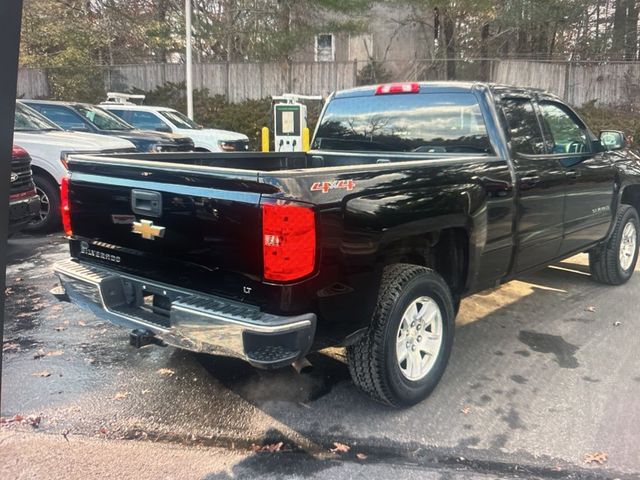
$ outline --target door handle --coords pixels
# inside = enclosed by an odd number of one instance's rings
[[[160,217],[162,214],[162,197],[160,192],[147,191],[135,189],[131,191],[131,207],[133,212],[137,214],[155,217]]]
[[[581,176],[581,172],[577,170],[569,170],[565,172],[565,176],[568,178],[575,179]]]
[[[540,176],[536,175],[533,175],[529,176],[521,177],[520,182],[523,187],[527,187],[530,188],[538,184],[540,180]]]

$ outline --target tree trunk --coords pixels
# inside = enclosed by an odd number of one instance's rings
[[[169,5],[169,0],[158,0],[157,11],[157,18],[159,23],[164,27],[167,21],[167,17]],[[162,41],[156,53],[158,58],[160,62],[167,62],[168,50],[167,52],[166,44]]]
[[[456,65],[455,61],[456,53],[455,24],[455,19],[451,16],[450,12],[445,12],[443,29],[445,45],[446,59],[446,72],[447,80],[456,80]]]
[[[480,79],[483,81],[490,81],[490,64],[488,58],[489,54],[488,49],[488,41],[490,34],[490,26],[488,22],[482,26],[481,31],[481,37],[480,54],[481,58],[480,65]]]
[[[627,13],[625,45],[625,60],[630,61],[635,60],[637,56],[638,28],[638,7],[635,0],[627,0]]]
[[[626,40],[627,7],[627,0],[616,0],[615,4],[615,8],[613,28],[612,48],[611,52],[614,57],[621,59],[625,52]]]

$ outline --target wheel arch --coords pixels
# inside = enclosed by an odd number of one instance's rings
[[[34,176],[38,175],[43,177],[52,182],[53,185],[58,185],[59,187],[59,182],[45,169],[36,165],[32,165],[32,172]]]
[[[381,268],[398,263],[407,263],[431,268],[442,276],[454,295],[461,295],[466,286],[469,269],[469,232],[465,225],[434,229],[420,234],[404,237],[387,243],[381,248],[378,261]]]

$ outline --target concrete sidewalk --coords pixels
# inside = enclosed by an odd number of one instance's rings
[[[332,455],[320,459],[301,453],[263,453],[257,454],[245,451],[232,451],[215,448],[204,448],[139,441],[106,440],[74,435],[63,436],[32,432],[12,431],[5,428],[0,433],[0,478],[5,480],[22,479],[50,479],[79,480],[95,479],[142,480],[148,479],[181,480],[201,479],[212,480],[241,479],[388,479],[461,480],[476,479],[483,480],[516,478],[511,476],[503,477],[447,468],[436,469],[415,465],[382,463],[369,458],[358,461],[344,461]]]

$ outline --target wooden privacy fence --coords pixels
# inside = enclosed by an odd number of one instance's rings
[[[208,89],[211,95],[225,95],[230,102],[240,102],[247,99],[259,99],[289,92],[311,95],[324,95],[336,90],[350,88],[356,85],[357,67],[356,62],[308,62],[304,63],[228,63],[194,64],[193,84],[195,89]],[[134,87],[146,91],[152,90],[169,82],[178,83],[185,81],[185,67],[181,64],[143,64],[121,66],[99,67],[106,91],[126,91]],[[29,98],[45,98],[50,96],[48,75],[54,69],[20,69],[18,81],[18,96]]]
[[[492,82],[545,89],[558,95],[577,107],[594,100],[598,106],[619,107],[640,106],[640,62],[597,63],[593,62],[560,62],[521,60],[457,60],[456,79],[469,81],[487,77]],[[358,73],[364,65],[353,62],[305,62],[301,63],[215,63],[194,65],[194,89],[208,89],[211,95],[223,95],[231,102],[239,102],[248,99],[259,99],[288,92],[311,95],[325,95],[333,91],[353,87],[358,84]],[[185,81],[185,70],[183,64],[143,64],[90,68],[93,75],[98,68],[98,83],[103,82],[106,91],[123,91],[135,88],[148,91],[170,82],[177,83]],[[413,80],[444,80],[446,76],[445,62],[441,60],[429,61],[417,60],[400,65],[396,62],[386,62],[387,79],[392,81]],[[46,98],[50,96],[49,79],[51,73],[63,71],[50,69],[20,69],[18,80],[18,95],[27,98]]]
[[[634,62],[614,62],[606,63],[584,62],[551,62],[508,60],[493,62],[492,74],[493,82],[542,88],[558,95],[574,106],[580,107],[589,102],[596,101],[596,106],[607,107],[623,107],[627,109],[632,106],[640,107],[640,63]]]

